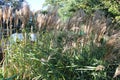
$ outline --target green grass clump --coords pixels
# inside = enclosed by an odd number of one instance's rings
[[[106,74],[105,70],[101,71],[96,71],[96,66],[105,64],[102,60],[103,54],[105,51],[105,49],[103,48],[98,47],[94,48],[95,50],[96,51],[92,50],[91,45],[92,43],[88,44],[90,45],[85,45],[85,46],[81,48],[77,43],[76,47],[70,46],[68,46],[68,40],[70,43],[72,38],[72,41],[76,41],[77,37],[79,37],[79,34],[77,34],[67,31],[69,32],[63,31],[59,31],[55,32],[51,31],[49,32],[40,32],[38,39],[36,42],[32,42],[23,40],[23,41],[16,43],[15,43],[7,48],[9,49],[6,50],[5,59],[3,66],[4,66],[3,73],[4,71],[3,75],[5,79],[9,78],[27,80],[35,79],[36,80],[76,80],[83,79],[81,80],[88,79],[92,79],[97,80],[106,79]],[[98,54],[99,56],[99,57],[97,56]],[[75,35],[77,36],[72,36]],[[97,55],[92,55],[95,54]],[[91,66],[92,68],[89,67]],[[66,46],[66,50],[65,48]]]

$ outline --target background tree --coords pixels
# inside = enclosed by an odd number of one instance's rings
[[[116,22],[120,24],[120,1],[118,0],[69,0],[71,1],[67,0],[46,0],[46,5],[48,5],[48,4],[52,6],[57,6],[59,7],[58,12],[59,10],[59,15],[62,17],[67,17],[72,16],[72,14],[81,9],[82,9],[88,14],[92,15],[93,12],[97,10],[100,10],[106,13],[105,14],[107,17],[108,15],[112,18],[114,22]]]
[[[24,0],[0,0],[0,6],[3,7],[6,5],[7,6],[13,6],[16,10],[16,8],[20,8],[21,5]]]

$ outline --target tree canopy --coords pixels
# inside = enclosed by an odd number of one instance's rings
[[[14,8],[18,8],[22,5],[20,4],[25,0],[0,0],[0,6],[2,7],[6,5],[7,6],[13,6]]]
[[[101,11],[105,12],[106,16],[108,16],[108,15],[114,19],[116,21],[120,22],[120,1],[118,0],[46,0],[46,4],[48,5],[48,4],[52,6],[57,6],[59,7],[58,12],[59,10],[59,15],[62,17],[68,17],[70,16],[77,11],[81,9],[82,9],[88,14],[92,14],[94,11],[99,10],[103,10]]]

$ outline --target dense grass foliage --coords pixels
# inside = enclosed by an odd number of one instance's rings
[[[11,7],[7,8],[7,6],[4,10],[0,9],[1,27],[2,34],[1,35],[1,46],[4,54],[1,67],[0,68],[0,79],[7,80],[101,80],[120,79],[118,78],[119,72],[119,66],[120,49],[119,51],[120,45],[120,40],[119,36],[120,34],[118,24],[112,23],[112,18],[108,16],[106,16],[106,12],[100,9],[96,9],[89,14],[85,11],[90,9],[90,12],[92,8],[98,4],[95,0],[91,0],[90,2],[94,1],[95,3],[92,7],[92,3],[90,3],[90,5],[85,4],[86,7],[81,9],[72,13],[68,14],[68,17],[63,21],[61,20],[60,13],[58,7],[52,8],[45,12],[37,11],[39,12],[34,12],[30,11],[29,5],[25,4],[21,8],[21,9],[14,12],[12,8]],[[23,39],[20,39],[16,37],[16,41],[10,39],[13,34],[17,36],[19,34],[21,35]],[[33,32],[35,34],[37,39],[31,41],[30,36]],[[12,33],[12,30],[14,30],[17,32]],[[72,3],[72,2],[67,6],[69,7]],[[5,36],[3,33],[6,31]],[[73,0],[74,3],[77,0]],[[113,7],[111,10],[112,10],[113,13]],[[83,5],[84,7],[84,4],[80,4]],[[15,38],[13,35],[12,37]],[[11,16],[14,15],[16,16]],[[10,17],[10,22],[9,20]],[[79,5],[78,8],[79,9]]]
[[[93,44],[91,41],[90,44],[82,46],[78,44],[75,45],[78,47],[74,47],[67,44],[69,40],[70,41],[76,41],[76,40],[79,36],[79,34],[77,34],[71,31],[57,31],[53,30],[48,32],[49,31],[40,32],[39,35],[38,40],[35,42],[30,42],[28,39],[26,43],[26,40],[20,41],[22,42],[15,43],[9,47],[8,48],[5,52],[5,58],[3,66],[3,73],[0,77],[4,76],[5,79],[10,79],[15,80],[13,79],[20,80],[18,79],[28,80],[32,80],[30,79],[37,80],[81,80],[79,79],[86,80],[101,80],[108,79],[112,78],[112,76],[108,76],[107,73],[108,66],[107,65],[103,60],[103,56],[106,50],[104,47],[90,47],[94,45]],[[97,66],[100,66],[101,64],[102,68],[98,68],[97,70]],[[64,47],[67,46],[66,48]]]

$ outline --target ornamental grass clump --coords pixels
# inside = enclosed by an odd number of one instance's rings
[[[93,43],[92,42],[94,38],[94,37],[90,36],[92,35],[91,30],[92,28],[91,24],[88,24],[84,23],[84,25],[88,25],[84,28],[80,28],[80,29],[77,33],[66,28],[68,30],[54,30],[56,29],[52,30],[43,31],[39,32],[39,36],[37,41],[32,43],[30,42],[32,41],[27,40],[16,43],[11,46],[7,47],[9,48],[5,50],[6,56],[5,60],[4,61],[4,65],[3,70],[4,68],[4,72],[3,76],[7,79],[12,77],[14,79],[22,79],[29,80],[34,79],[38,80],[43,79],[49,80],[47,79],[53,80],[57,80],[55,79],[61,80],[61,79],[65,80],[69,80],[73,79],[73,80],[82,78],[83,79],[87,79],[88,77],[92,79],[98,78],[99,79],[100,77],[94,74],[98,74],[102,76],[102,79],[105,79],[106,76],[101,74],[105,73],[104,71],[96,73],[95,70],[97,69],[93,68],[91,69],[84,67],[87,66],[93,66],[95,67],[101,64],[101,65],[104,64],[101,59],[103,55],[105,50],[101,47],[101,48]],[[94,52],[91,46],[93,46],[92,44],[94,44]],[[84,32],[79,32],[84,29],[86,31]],[[100,49],[103,51],[99,52],[99,50]],[[91,22],[91,19],[88,20]],[[74,24],[76,23],[72,23],[70,24]],[[88,38],[85,37],[89,36],[88,37]],[[94,57],[94,59],[91,58]],[[99,57],[98,55],[99,53]]]
[[[22,41],[19,41],[19,40],[15,43],[11,45],[6,46],[5,51],[5,58],[3,64],[3,76],[5,79],[26,80],[75,80],[79,79],[84,80],[92,79],[94,80],[109,79],[112,77],[107,75],[108,66],[107,65],[107,59],[109,62],[109,58],[105,57],[107,53],[109,56],[109,52],[112,52],[110,55],[114,52],[117,54],[118,47],[117,43],[119,42],[119,38],[117,41],[118,34],[114,35],[113,36],[117,39],[113,40],[111,35],[109,35],[109,30],[110,30],[107,24],[107,20],[103,13],[100,11],[96,11],[92,14],[94,15],[89,15],[85,14],[84,10],[81,10],[75,13],[75,14],[68,18],[68,20],[62,22],[60,18],[56,9],[52,11],[52,10],[45,14],[40,13],[36,13],[32,16],[34,19],[35,24],[31,26],[34,26],[32,27],[27,25],[29,21],[29,9],[28,5],[24,5],[22,9],[21,9],[15,13],[16,16],[14,24],[18,24],[18,19],[22,20],[22,25],[21,23],[22,28],[26,28],[25,30],[23,29],[23,31],[24,37]],[[31,33],[33,33],[33,27],[37,29],[37,40],[35,41],[30,41],[29,38],[29,32],[27,32],[27,28],[25,27],[31,27]],[[114,60],[111,57],[110,60]],[[115,50],[113,52],[110,50]],[[109,46],[111,43],[111,47]],[[4,18],[5,20],[5,15]]]

